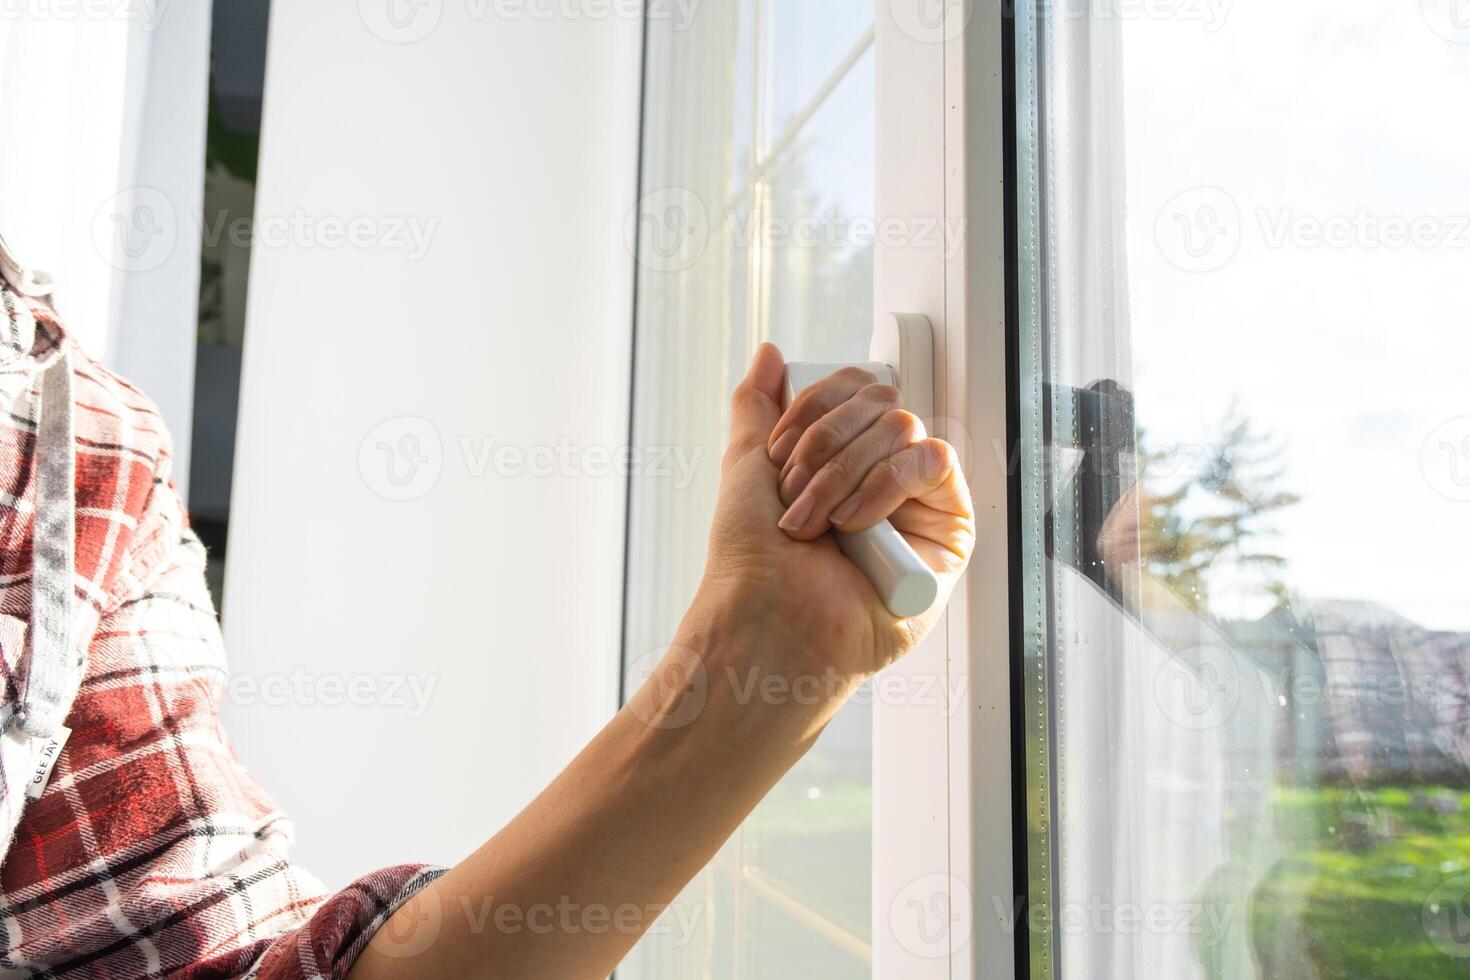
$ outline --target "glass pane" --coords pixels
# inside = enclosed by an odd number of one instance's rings
[[[635,219],[640,229],[634,421],[637,445],[671,449],[671,458],[698,461],[677,478],[635,473],[631,485],[626,643],[630,688],[656,661],[698,585],[715,498],[729,396],[757,343],[771,338],[793,359],[864,359],[872,322],[873,112],[872,1],[825,7],[825,35],[795,5],[747,0],[702,12],[685,31],[649,20],[642,203]],[[618,971],[621,978],[850,978],[870,973],[871,865],[871,699],[859,696],[834,720],[812,751],[774,791]],[[756,161],[750,149],[765,139],[751,100],[755,92],[784,108],[786,135],[767,157]],[[835,55],[826,44],[840,36]]]
[[[840,81],[849,63],[868,49],[871,41],[874,5],[872,1],[855,3],[850,0],[767,0],[759,4],[763,42],[762,71],[763,120],[759,143],[763,160],[799,127],[802,118],[821,102],[821,94]]]
[[[1448,978],[1470,976],[1470,605],[1464,554],[1470,538],[1470,337],[1465,272],[1470,230],[1463,176],[1470,157],[1470,30],[1452,2],[1237,0],[1230,4],[1154,4],[1130,17],[1114,5],[1047,5],[1018,13],[1022,463],[1028,703],[1047,706],[1029,725],[1031,897],[1051,913],[1033,920],[1033,974],[1072,977]]]
[[[768,181],[772,234],[790,239],[790,245],[772,249],[765,315],[769,336],[790,358],[820,361],[866,359],[868,338],[872,323],[872,279],[874,192],[874,56],[870,47],[769,170]]]

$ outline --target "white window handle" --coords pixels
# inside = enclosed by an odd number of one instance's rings
[[[869,362],[835,363],[792,362],[787,365],[785,397],[787,404],[804,388],[847,366],[860,366],[874,375],[880,383],[895,385],[903,395],[907,408],[927,422],[933,415],[933,353],[932,330],[927,317],[915,314],[892,314],[874,331]],[[938,597],[939,583],[935,574],[887,519],[873,527],[853,534],[833,530],[840,549],[864,572],[891,613],[900,617],[912,617],[926,612]]]

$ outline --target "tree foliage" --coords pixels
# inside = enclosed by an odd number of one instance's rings
[[[1225,574],[1259,583],[1257,587],[1281,606],[1287,601],[1286,559],[1270,547],[1275,534],[1273,517],[1300,502],[1300,496],[1285,489],[1284,445],[1269,432],[1259,432],[1234,404],[1218,424],[1215,437],[1204,447],[1149,448],[1145,432],[1139,432],[1140,486],[1146,489],[1140,500],[1140,546],[1149,574],[1197,608],[1208,607],[1211,587]],[[1157,484],[1169,487],[1161,492],[1152,492]]]

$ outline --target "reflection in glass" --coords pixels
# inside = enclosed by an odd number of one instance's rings
[[[1031,895],[1054,913],[1031,938],[1035,976],[1215,978],[1444,978],[1470,975],[1470,615],[1463,555],[1470,528],[1470,446],[1464,375],[1470,356],[1464,297],[1466,240],[1456,241],[1470,131],[1456,124],[1470,95],[1470,48],[1445,36],[1416,4],[1240,1],[1209,16],[1087,17],[1017,13],[1020,89],[1022,480],[1028,702],[1047,705],[1029,744]]]
[[[761,18],[762,64],[760,155],[764,160],[779,150],[781,142],[803,127],[805,117],[817,106],[823,105],[824,94],[843,76],[849,63],[868,49],[872,31],[874,3],[853,3],[849,0],[765,0],[754,5],[756,17]]]

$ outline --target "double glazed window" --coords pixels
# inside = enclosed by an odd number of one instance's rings
[[[1020,231],[1034,260],[1022,271],[1021,378],[1031,411],[1023,413],[1023,559],[1041,584],[1019,597],[1034,628],[1027,685],[1049,706],[1049,744],[1033,744],[1033,773],[1047,772],[1037,826],[1049,841],[1048,881],[1032,868],[1033,891],[1059,913],[1033,942],[1033,965],[1050,961],[1057,977],[1452,977],[1470,972],[1470,533],[1469,306],[1470,212],[1462,178],[1470,158],[1470,128],[1444,124],[1470,94],[1470,33],[1447,31],[1446,4],[1237,1],[1214,10],[1184,3],[1147,17],[1018,13],[1023,84]]]
[[[862,360],[876,309],[874,265],[886,256],[871,234],[914,179],[944,185],[942,227],[974,238],[972,196],[1000,182],[1010,203],[1005,324],[952,299],[1002,254],[936,255],[944,292],[932,303],[950,415],[966,419],[955,394],[981,362],[956,345],[1005,330],[1008,429],[968,432],[973,485],[987,486],[981,467],[1005,465],[1010,498],[977,501],[1004,518],[979,546],[1006,552],[1013,666],[1004,678],[963,674],[996,641],[996,624],[953,612],[942,630],[951,733],[910,749],[915,767],[938,766],[937,811],[973,831],[947,868],[912,865],[875,842],[874,815],[912,802],[885,799],[870,762],[902,726],[874,728],[870,696],[849,708],[621,970],[631,977],[859,977],[882,971],[884,943],[917,949],[910,910],[947,924],[951,975],[993,975],[965,944],[1015,943],[1013,976],[1077,978],[1445,978],[1470,974],[1470,213],[1464,176],[1470,166],[1470,20],[1456,0],[973,3],[744,1],[703,8],[686,30],[649,20],[634,419],[636,440],[705,455],[687,485],[636,477],[632,486],[626,651],[634,678],[668,641],[701,573],[729,392],[758,340],[773,339],[794,359]],[[988,682],[1013,690],[1011,780],[960,749]],[[875,106],[943,119],[916,155],[925,166],[874,172],[892,128],[875,123]],[[1014,861],[1014,894],[976,888],[970,867]],[[1015,835],[974,829],[989,797],[1011,799]],[[948,881],[944,895],[874,893],[886,870],[891,880]],[[883,70],[883,58],[921,60],[932,48],[935,83]],[[978,174],[970,147],[1008,142],[1008,164]],[[1005,46],[975,43],[992,18]],[[1004,112],[979,111],[990,92]]]

